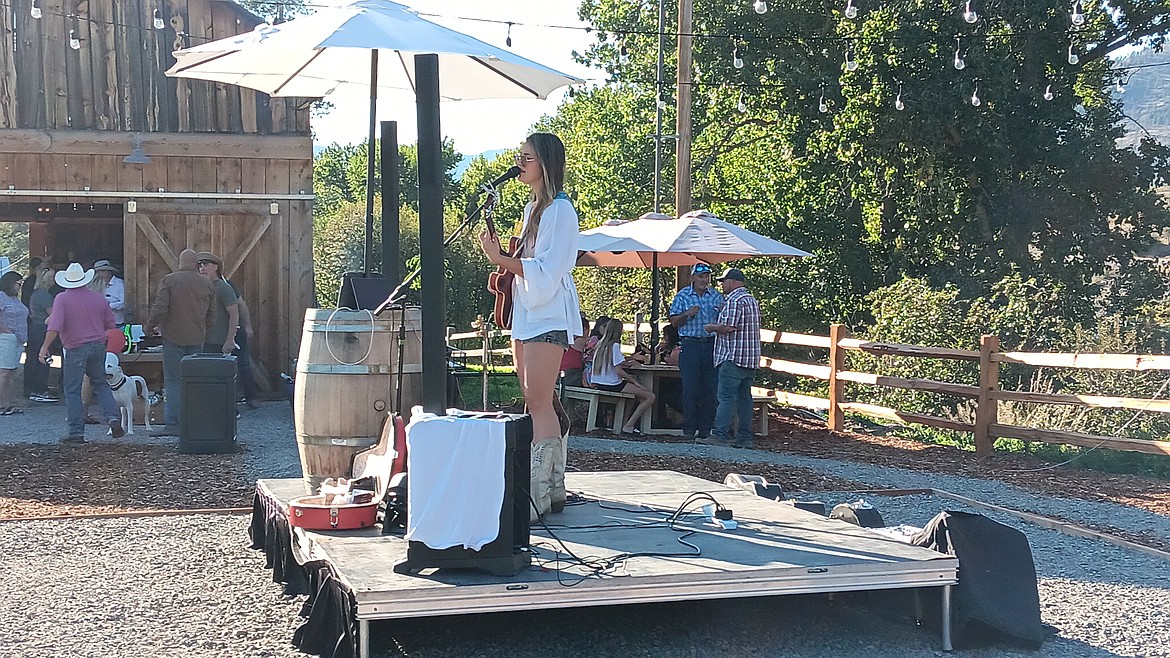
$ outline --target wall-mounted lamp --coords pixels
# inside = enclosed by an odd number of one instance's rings
[[[142,140],[140,133],[133,133],[132,152],[124,158],[123,162],[127,164],[146,164],[151,162],[151,158],[145,154],[143,149]]]
[[[278,215],[280,212],[280,207],[278,202],[274,201],[270,202],[269,211],[271,215]]]
[[[137,212],[137,204],[135,200],[128,200],[126,203],[126,212],[131,214]]]

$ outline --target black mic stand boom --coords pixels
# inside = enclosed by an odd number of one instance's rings
[[[460,225],[444,240],[443,245],[444,250],[464,233],[485,211],[490,212],[496,202],[498,195],[498,190],[490,185],[485,185],[487,196],[483,203],[469,213]],[[374,315],[380,315],[387,309],[400,302],[405,295],[405,291],[421,273],[421,266],[409,274],[374,311]]]

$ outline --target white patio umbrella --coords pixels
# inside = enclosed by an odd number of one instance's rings
[[[657,268],[687,266],[700,262],[712,264],[763,256],[786,257],[803,257],[811,254],[720,219],[708,211],[696,210],[675,218],[658,213],[648,213],[636,220],[625,222],[609,222],[599,227],[581,232],[578,243],[579,254],[577,266],[652,267],[651,341],[657,342],[660,296]]]
[[[805,257],[809,253],[720,219],[706,210],[688,212],[678,219],[651,212],[634,221],[609,224],[581,232],[578,249],[582,252],[576,265],[623,267],[672,267],[692,265],[699,262],[714,264],[761,256],[786,257]]]
[[[555,88],[583,81],[427,20],[404,5],[386,0],[349,0],[278,25],[261,25],[251,32],[175,51],[176,64],[166,72],[167,76],[208,80],[242,86],[276,96],[321,97],[346,88],[368,89],[370,98],[369,149],[372,154],[376,123],[376,101],[379,90],[415,91],[413,54],[436,54],[439,60],[439,98],[450,100],[505,98],[545,99]],[[367,245],[372,224],[372,187],[374,157],[367,158]]]

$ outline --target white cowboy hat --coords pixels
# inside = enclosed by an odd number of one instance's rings
[[[64,271],[58,271],[55,275],[55,282],[61,287],[67,289],[77,288],[85,286],[93,280],[95,274],[93,269],[84,270],[79,263],[73,262]]]

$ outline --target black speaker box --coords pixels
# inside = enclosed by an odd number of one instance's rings
[[[497,576],[513,576],[531,564],[531,554],[528,548],[530,536],[530,505],[528,492],[530,476],[530,451],[532,439],[532,420],[528,414],[504,414],[466,413],[469,418],[503,418],[507,420],[505,430],[504,493],[499,519],[499,536],[478,550],[457,547],[433,549],[420,542],[408,541],[406,560],[395,565],[394,571],[398,573],[412,573],[428,568],[461,568],[482,570]]]
[[[337,307],[359,310],[374,310],[385,301],[393,291],[394,286],[386,279],[377,274],[368,276],[361,272],[346,272],[343,277],[338,296]]]

